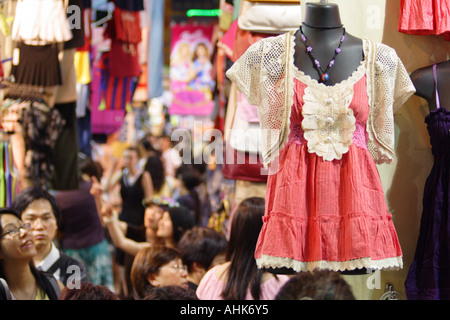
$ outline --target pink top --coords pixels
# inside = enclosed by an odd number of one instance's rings
[[[225,287],[226,283],[218,278],[216,274],[216,270],[218,266],[216,266],[208,271],[202,279],[197,289],[196,294],[200,300],[223,300],[221,293]],[[277,278],[273,277],[266,281],[261,284],[261,300],[273,300],[281,288],[289,279],[289,277],[285,275],[277,275]],[[251,294],[250,290],[248,290],[245,300],[254,300]]]
[[[352,110],[355,120],[355,129],[351,137],[352,141],[347,151],[342,154],[341,158],[328,161],[314,152],[309,152],[310,144],[305,138],[303,127],[311,128],[311,122],[305,127],[304,122],[305,97],[310,99],[308,85],[301,79],[295,79],[295,94],[290,121],[290,129],[288,142],[280,152],[278,171],[274,174],[268,176],[264,222],[256,245],[255,256],[259,268],[286,266],[297,272],[318,269],[329,269],[334,271],[367,268],[378,269],[402,267],[402,253],[394,225],[386,203],[385,196],[378,171],[367,144],[368,136],[366,131],[367,123],[370,114],[367,91],[367,77],[362,73],[350,78],[352,80],[344,85],[353,88],[352,99],[348,108]],[[328,124],[327,114],[318,109],[316,117],[310,117]],[[334,149],[325,149],[344,151],[338,139],[332,141]],[[338,90],[336,86],[327,90]],[[334,122],[334,113],[330,127]]]
[[[410,0],[401,0],[398,27],[399,32],[417,35],[430,35],[430,34],[443,36],[445,40],[450,41],[450,13],[449,9],[450,4],[450,0],[434,0],[430,1]]]

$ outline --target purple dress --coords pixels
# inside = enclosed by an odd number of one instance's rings
[[[450,111],[440,107],[438,93],[436,88],[436,95],[437,109],[432,111],[425,119],[430,137],[434,159],[434,164],[425,184],[424,190],[423,207],[419,237],[414,258],[406,279],[405,289],[408,300],[450,300],[450,209],[449,203],[450,195]],[[435,65],[433,69],[436,83]]]

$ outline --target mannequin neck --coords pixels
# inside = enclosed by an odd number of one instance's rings
[[[342,27],[342,23],[340,17],[339,9],[338,5],[334,4],[326,4],[310,3],[306,3],[304,24],[309,27],[323,29],[329,29],[338,28]]]

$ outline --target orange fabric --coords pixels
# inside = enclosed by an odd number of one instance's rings
[[[236,32],[236,36],[233,45],[233,55],[231,58],[232,61],[236,61],[251,45],[258,41],[262,39],[273,35],[274,34],[257,33],[240,29],[237,25]]]
[[[401,0],[400,15],[399,19],[398,30],[403,33],[419,35],[442,35],[446,40],[450,40],[450,0],[444,0],[423,1],[417,0]]]

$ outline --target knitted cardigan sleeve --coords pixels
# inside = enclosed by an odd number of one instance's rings
[[[279,151],[287,140],[289,125],[290,108],[293,102],[293,73],[289,63],[290,57],[294,53],[290,49],[293,44],[288,33],[281,35],[265,38],[251,45],[246,51],[233,65],[226,74],[236,85],[239,91],[243,93],[251,104],[258,106],[258,114],[260,125],[262,160],[265,167],[277,156]]]
[[[390,163],[395,157],[395,149],[394,113],[414,94],[415,88],[403,64],[393,48],[386,45],[369,40],[365,40],[368,47],[366,58],[367,60],[367,73],[368,84],[367,88],[370,108],[370,112],[367,124],[367,131],[369,136],[368,143],[368,147],[374,160],[377,164],[386,163]]]
[[[251,104],[258,106],[258,115],[260,122],[261,145],[264,167],[275,160],[286,142],[289,134],[290,114],[294,92],[294,66],[293,59],[295,51],[294,32],[289,32],[281,35],[262,39],[251,46],[246,51],[233,65],[226,74],[246,97]],[[363,38],[365,60],[366,58],[367,93],[369,98],[370,114],[367,122],[368,140],[368,148],[376,163],[390,163],[394,157],[394,112],[400,108],[415,91],[414,87],[404,66],[392,47]]]

